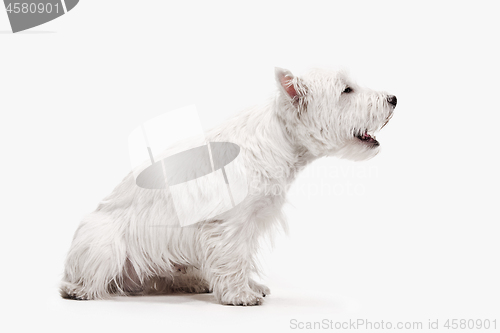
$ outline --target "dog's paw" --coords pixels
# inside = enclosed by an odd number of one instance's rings
[[[262,295],[264,298],[266,295],[270,295],[271,293],[270,289],[266,286],[258,283],[252,280],[250,280],[249,285],[252,290],[257,293]]]
[[[262,296],[259,294],[249,290],[250,291],[243,291],[238,293],[231,297],[231,296],[227,295],[221,299],[221,303],[225,305],[246,306],[262,305],[263,301]]]
[[[62,298],[76,300],[89,300],[90,298],[87,293],[86,293],[82,287],[69,283],[63,283],[60,288],[60,294]]]

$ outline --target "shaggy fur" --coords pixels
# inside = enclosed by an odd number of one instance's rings
[[[279,227],[287,229],[282,210],[288,188],[302,169],[316,159],[325,156],[334,156],[356,160],[366,160],[378,154],[379,145],[372,134],[386,124],[392,115],[396,102],[395,96],[362,88],[353,82],[342,72],[315,70],[296,78],[288,70],[276,69],[278,93],[267,105],[251,108],[206,134],[206,140],[212,142],[233,142],[241,147],[241,166],[248,176],[249,193],[246,199],[234,208],[215,218],[180,228],[168,191],[143,189],[136,185],[133,173],[129,174],[99,206],[95,211],[84,218],[76,232],[67,258],[61,292],[62,297],[81,300],[105,298],[114,295],[165,293],[181,291],[198,293],[213,291],[215,297],[221,304],[244,305],[262,304],[262,297],[270,293],[268,288],[253,281],[250,277],[258,272],[255,256],[260,239]],[[202,142],[190,142],[188,146],[195,147]],[[204,188],[202,181],[197,186]]]

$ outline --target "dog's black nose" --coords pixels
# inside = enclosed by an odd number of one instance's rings
[[[396,96],[392,95],[389,95],[387,98],[388,103],[389,103],[395,107],[396,107],[397,103],[397,99]]]

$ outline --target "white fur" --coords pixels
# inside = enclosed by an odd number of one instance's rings
[[[267,105],[251,108],[207,133],[207,140],[214,142],[233,142],[241,147],[242,165],[248,177],[249,195],[241,204],[215,218],[185,227],[179,227],[171,198],[167,191],[144,189],[136,186],[133,174],[129,174],[99,206],[95,211],[84,218],[76,232],[67,258],[61,292],[62,297],[77,299],[98,299],[113,295],[160,293],[179,291],[192,292],[212,292],[221,304],[246,305],[261,304],[263,298],[270,290],[250,279],[258,270],[254,257],[258,249],[259,240],[278,228],[288,229],[282,211],[287,190],[298,174],[307,164],[322,156],[334,156],[362,161],[376,155],[380,149],[356,138],[355,134],[372,133],[380,129],[392,115],[394,107],[387,102],[387,94],[359,87],[342,72],[314,70],[300,77],[294,77],[288,70],[276,69],[279,92]],[[354,91],[342,94],[347,85]],[[196,147],[201,142],[189,142],[188,146]],[[201,179],[198,185],[203,190],[203,183]]]

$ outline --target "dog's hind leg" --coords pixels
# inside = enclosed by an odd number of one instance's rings
[[[145,283],[144,294],[158,294],[181,293],[207,293],[211,292],[209,285],[199,269],[193,266],[186,266],[174,264],[173,267],[173,272],[169,272],[163,276],[157,276],[150,279]]]
[[[199,269],[193,266],[183,266],[176,274],[172,276],[172,291],[175,292],[198,293],[207,293],[211,292],[210,287],[208,283],[204,277]]]
[[[115,217],[110,214],[98,212],[94,212],[86,217],[78,229],[73,240],[66,262],[64,275],[60,290],[62,298],[81,300],[106,298],[112,294],[124,294],[122,274],[126,259],[126,248],[122,238],[115,235],[122,233],[118,223],[114,222]]]

